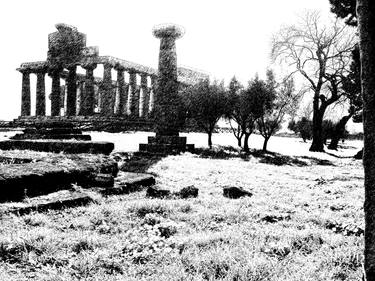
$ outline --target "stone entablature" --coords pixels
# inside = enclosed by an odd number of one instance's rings
[[[64,24],[56,24],[57,32],[49,34],[49,49],[46,61],[28,62],[22,63],[18,69],[22,74],[22,87],[21,116],[31,116],[30,74],[35,74],[37,78],[36,103],[36,116],[46,116],[46,108],[45,75],[47,74],[52,78],[51,101],[51,116],[60,116],[63,107],[65,116],[91,116],[95,114],[106,116],[129,116],[133,118],[141,117],[146,118],[154,108],[154,98],[155,85],[158,75],[158,70],[132,62],[110,56],[100,56],[98,47],[86,47],[86,35],[78,32],[77,28]],[[178,82],[182,85],[191,85],[202,79],[207,79],[209,75],[184,68],[178,68]],[[94,77],[93,70],[102,63],[104,69],[103,78]],[[76,73],[77,65],[87,70],[85,75]],[[62,99],[62,85],[60,85],[60,78],[65,80],[63,95],[66,99]],[[116,80],[112,79],[112,68],[117,72]],[[129,77],[129,83],[125,82],[125,72]],[[140,76],[140,84],[137,83],[137,76]]]

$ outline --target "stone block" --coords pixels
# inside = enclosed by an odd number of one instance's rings
[[[45,211],[53,209],[55,210],[70,207],[85,205],[95,201],[95,198],[88,193],[81,191],[62,190],[46,195],[39,196],[31,199],[25,200],[24,202],[10,203],[6,203],[0,204],[0,212],[6,212],[15,213],[21,215],[27,214],[34,211]]]
[[[16,149],[23,150],[31,150],[38,151],[51,152],[80,153],[106,154],[107,155],[111,153],[114,148],[114,144],[110,142],[100,142],[86,141],[82,142],[78,141],[52,140],[8,140],[4,141],[0,141],[0,149],[5,150],[12,150]]]
[[[233,199],[237,199],[242,197],[247,196],[251,197],[253,195],[251,192],[247,191],[242,188],[238,187],[224,187],[223,189],[223,193],[224,197],[225,197]]]

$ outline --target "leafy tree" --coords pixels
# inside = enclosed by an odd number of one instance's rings
[[[248,140],[250,136],[256,128],[256,123],[257,119],[264,115],[264,111],[268,110],[272,107],[272,103],[274,98],[274,90],[268,86],[266,82],[260,79],[257,75],[253,80],[250,81],[248,87],[242,92],[239,100],[241,108],[243,115],[247,117],[243,119],[244,141],[244,151],[249,152]]]
[[[353,116],[357,116],[357,121],[361,115],[363,105],[362,100],[360,84],[360,65],[359,48],[357,44],[352,51],[352,62],[350,66],[350,69],[348,74],[342,77],[342,89],[344,93],[344,96],[349,103],[348,114],[342,117],[335,125],[333,129],[331,141],[328,147],[330,149],[337,150],[338,143],[340,139],[344,137],[345,131],[345,127],[347,123]]]
[[[307,117],[302,117],[301,119],[296,122],[293,120],[288,124],[288,128],[298,134],[300,134],[300,135],[304,142],[306,142],[306,140],[310,140],[312,136],[312,121],[306,118]]]
[[[204,80],[186,89],[189,107],[188,105],[191,116],[195,119],[199,127],[205,131],[208,135],[208,144],[211,149],[212,147],[212,134],[214,130],[215,126],[219,120],[228,110],[228,101],[226,91],[223,85],[223,83],[219,84],[215,81],[212,85],[209,80]]]
[[[321,26],[318,12],[307,12],[302,18],[302,22],[297,25],[292,25],[282,28],[275,36],[273,40],[272,55],[274,61],[278,60],[281,63],[286,63],[295,69],[291,74],[299,73],[309,85],[313,93],[313,140],[309,151],[324,151],[322,124],[325,112],[328,106],[342,99],[343,95],[341,88],[342,83],[341,78],[347,71],[350,61],[350,54],[354,44],[354,33],[345,25],[343,25],[337,20],[329,26]]]
[[[243,87],[239,81],[234,76],[231,80],[229,84],[228,95],[228,105],[229,103],[228,112],[224,115],[228,120],[231,127],[231,130],[236,138],[238,146],[241,147],[242,145],[242,139],[244,135],[245,129],[244,122],[247,117],[243,112],[240,100],[241,100],[241,94],[243,91]],[[237,125],[232,125],[232,119],[236,124]]]
[[[356,7],[356,0],[329,0],[329,1],[331,5],[331,12],[335,13],[339,18],[345,19],[345,23],[348,25],[353,26],[357,26]]]
[[[266,151],[268,142],[272,135],[273,135],[281,128],[281,124],[284,120],[286,114],[291,114],[295,111],[300,100],[300,96],[295,94],[294,87],[294,83],[293,79],[286,79],[279,85],[276,83],[274,75],[272,71],[267,71],[267,82],[269,97],[272,102],[268,108],[264,108],[261,115],[257,121],[257,127],[260,133],[264,139],[263,147],[263,151]]]
[[[361,78],[361,85],[363,101],[364,146],[363,156],[364,174],[365,196],[364,208],[365,216],[365,243],[364,258],[365,280],[370,281],[375,280],[375,241],[374,237],[375,229],[375,142],[375,51],[375,31],[374,27],[375,17],[375,2],[372,0],[357,0],[357,11],[358,27],[360,42]]]

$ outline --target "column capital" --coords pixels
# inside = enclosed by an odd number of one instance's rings
[[[110,68],[110,69],[114,67],[114,64],[110,62],[104,62],[103,65],[103,67],[107,69]]]
[[[115,63],[114,69],[117,71],[124,71],[127,69],[125,67],[118,63],[116,65]]]
[[[17,70],[23,74],[28,74],[33,73],[32,69],[30,68],[17,68]]]
[[[95,63],[83,63],[82,65],[81,63],[82,68],[84,68],[86,70],[94,70],[97,66],[97,64]]]

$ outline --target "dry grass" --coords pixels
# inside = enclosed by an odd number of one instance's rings
[[[361,161],[324,154],[311,154],[298,151],[297,156],[287,152],[289,158],[279,166],[259,155],[246,157],[204,158],[189,153],[165,158],[151,167],[148,171],[158,175],[157,182],[161,187],[176,191],[185,186],[194,185],[199,188],[199,197],[194,199],[150,199],[145,197],[145,190],[128,195],[104,198],[100,203],[77,208],[18,216],[3,214],[0,218],[0,280],[195,280],[315,280],[359,280],[361,276],[363,237],[360,231],[363,227],[363,174]],[[252,192],[254,196],[235,200],[222,197],[222,186],[241,186]],[[357,147],[350,148],[354,143],[348,142],[348,147],[343,147],[335,156],[353,155]],[[306,152],[309,144],[302,144],[296,139],[289,139],[290,146],[304,146]],[[273,151],[285,152],[285,147]],[[282,155],[270,154],[271,159]]]

